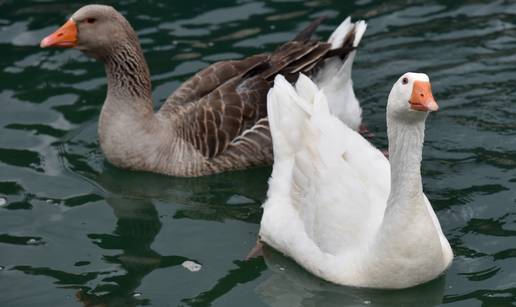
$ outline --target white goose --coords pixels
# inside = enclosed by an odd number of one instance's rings
[[[294,88],[280,75],[275,78],[275,83],[268,95],[268,113],[273,141],[274,165],[260,230],[260,239],[290,257],[310,272],[326,280],[343,285],[376,288],[402,288],[409,287],[437,278],[450,264],[454,255],[432,208],[422,189],[420,169],[425,122],[428,111],[436,111],[438,106],[433,97],[427,74],[406,73],[394,85],[389,95],[387,107],[387,117],[390,164],[383,154],[361,136],[331,114],[325,94],[307,76],[301,75]]]

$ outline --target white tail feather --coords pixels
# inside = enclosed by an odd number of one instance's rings
[[[306,120],[310,111],[310,105],[303,99],[301,99],[292,86],[282,75],[278,74],[275,78],[274,85],[269,91],[267,98],[268,117],[273,141],[274,156],[274,160],[281,160],[292,156],[299,146],[301,137],[299,128],[302,122]]]
[[[357,47],[361,40],[366,30],[367,26],[366,22],[362,20],[355,22],[355,38],[353,43],[353,47]]]
[[[303,102],[306,103],[312,104],[315,96],[316,94],[319,90],[317,86],[312,82],[312,80],[302,73],[301,72],[295,85],[296,91],[300,97],[301,97]],[[311,113],[311,107],[307,105],[306,109],[307,113]]]
[[[326,61],[321,69],[313,79],[319,88],[323,89],[325,93],[332,114],[336,116],[354,130],[358,130],[361,123],[361,115],[362,111],[358,100],[357,100],[353,90],[353,84],[351,76],[353,62],[357,51],[353,50],[343,61],[335,57]],[[361,40],[367,27],[366,21],[359,21],[355,23],[351,23],[351,19],[348,17],[343,21],[331,35],[327,42],[332,43],[332,48],[336,48],[341,47],[346,37],[350,36],[350,31],[354,31],[354,36],[353,47],[357,47]]]
[[[351,18],[347,17],[334,31],[330,36],[327,42],[332,44],[332,49],[336,49],[337,48],[342,47],[343,43],[344,43],[344,39],[352,28],[353,26],[351,23]]]

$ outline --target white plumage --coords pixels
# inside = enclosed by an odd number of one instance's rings
[[[347,55],[349,56],[343,60],[335,57],[327,60],[320,71],[312,79],[318,87],[324,90],[332,114],[336,116],[354,130],[358,130],[361,123],[361,118],[362,110],[353,90],[353,85],[351,76],[354,59],[356,54],[356,50]],[[332,43],[332,48],[337,48],[341,46],[350,33],[354,33],[353,47],[357,47],[361,40],[367,28],[367,24],[361,20],[355,23],[351,23],[351,19],[349,16],[341,23],[331,35],[327,42]]]
[[[407,73],[395,84],[389,98],[388,116],[391,166],[385,156],[359,134],[332,114],[332,99],[336,99],[302,74],[293,88],[281,75],[276,77],[274,86],[268,94],[268,111],[274,150],[274,165],[260,230],[260,239],[287,255],[317,276],[339,284],[363,287],[388,288],[400,288],[412,286],[433,279],[445,270],[451,261],[452,252],[428,201],[423,193],[419,168],[426,113],[410,109],[408,101],[415,81],[428,81],[427,75]],[[402,78],[409,79],[406,85]]]

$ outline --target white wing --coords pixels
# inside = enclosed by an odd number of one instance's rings
[[[327,257],[341,253],[367,243],[378,226],[382,218],[390,187],[390,174],[388,162],[382,154],[358,134],[330,113],[323,91],[316,91],[317,87],[307,78],[302,75],[296,85],[297,93],[288,82],[281,77],[277,77],[274,86],[269,93],[268,110],[274,147],[275,161],[269,185],[268,199],[264,206],[264,215],[262,219],[260,234],[264,241],[309,267],[311,262],[304,258]]]

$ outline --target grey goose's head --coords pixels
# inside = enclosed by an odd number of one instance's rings
[[[41,48],[53,47],[75,48],[94,58],[101,59],[105,58],[119,47],[125,44],[138,45],[138,40],[134,31],[128,22],[117,10],[110,6],[102,5],[86,5],[75,12],[67,22],[53,33],[43,39],[40,44]]]

